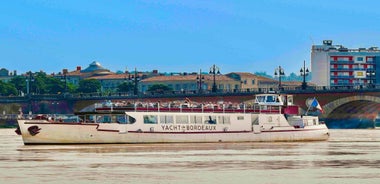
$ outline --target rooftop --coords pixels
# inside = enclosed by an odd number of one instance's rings
[[[104,68],[99,62],[95,61],[93,62],[85,69],[81,71],[81,72],[85,73],[97,71],[108,71],[109,73],[109,70]]]
[[[152,77],[142,80],[142,82],[149,82],[166,81],[195,81],[199,80],[196,78],[200,76],[198,75],[174,75],[170,76],[156,76]],[[215,80],[222,81],[235,81],[235,80],[231,78],[224,75],[215,75]],[[209,81],[213,80],[213,75],[202,75],[202,76],[204,79],[204,81]]]

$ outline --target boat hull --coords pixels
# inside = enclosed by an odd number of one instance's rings
[[[305,128],[293,129],[283,129],[259,131],[254,131],[254,127],[251,131],[219,131],[185,132],[178,132],[142,131],[126,131],[126,125],[114,123],[110,123],[105,126],[101,124],[91,123],[51,123],[46,121],[36,120],[19,120],[19,124],[23,140],[25,145],[34,144],[111,144],[156,143],[164,143],[209,142],[265,142],[288,141],[319,141],[328,140],[329,134],[326,125],[322,124]]]

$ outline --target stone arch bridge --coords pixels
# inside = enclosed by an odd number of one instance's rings
[[[238,103],[254,99],[255,92],[247,92],[245,93],[223,93],[193,94],[181,94],[165,96],[142,96],[138,97],[114,95],[115,96],[61,96],[57,95],[43,96],[12,97],[0,98],[0,111],[4,114],[17,114],[20,108],[25,114],[32,110],[32,113],[72,113],[80,110],[95,103],[101,102],[105,100],[122,101],[127,101],[132,102],[137,101],[160,102],[168,101],[189,99],[198,102],[215,102],[219,101],[230,102],[234,102]],[[318,115],[322,118],[335,118],[348,119],[354,117],[373,119],[380,113],[380,90],[374,89],[375,90],[354,91],[346,90],[340,91],[336,90],[316,91],[312,90],[300,91],[283,91],[287,94],[293,95],[294,104],[299,105],[302,110],[307,109],[305,101],[310,98],[316,98],[324,110],[324,113]]]

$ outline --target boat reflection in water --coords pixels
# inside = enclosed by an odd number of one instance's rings
[[[377,183],[380,179],[379,171],[380,159],[380,131],[375,129],[351,130],[331,130],[329,141],[297,142],[282,142],[196,143],[148,144],[91,144],[69,145],[22,145],[22,137],[14,134],[12,129],[0,129],[0,148],[1,152],[0,177],[6,179],[6,183],[27,183],[31,184],[50,183],[67,183],[69,179],[75,183],[182,183],[188,184],[199,183],[271,183],[275,184],[290,183],[294,184],[347,183]]]

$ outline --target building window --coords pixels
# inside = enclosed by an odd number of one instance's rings
[[[244,80],[244,84],[247,84],[247,80]]]
[[[175,90],[179,91],[181,89],[180,84],[176,84],[175,86]]]
[[[255,85],[255,80],[252,80],[252,85]]]
[[[340,72],[339,71],[338,76],[349,76],[349,72]]]
[[[191,84],[191,87],[189,87],[193,90],[196,90],[197,88],[198,87],[194,84]]]
[[[364,57],[362,56],[359,56],[355,57],[355,63],[364,63],[365,61],[364,62]]]
[[[338,61],[349,61],[349,57],[338,57]]]

